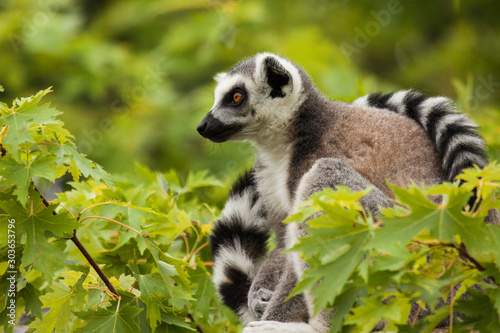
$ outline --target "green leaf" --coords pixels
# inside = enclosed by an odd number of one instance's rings
[[[426,324],[425,328],[420,330],[421,333],[431,333],[441,321],[450,315],[450,307],[451,306],[447,305],[438,309],[433,313],[424,319],[424,321]]]
[[[444,196],[443,201],[439,206],[427,200],[425,193],[414,185],[406,189],[390,186],[399,201],[410,209],[411,213],[397,213],[389,217],[381,217],[385,225],[378,233],[372,243],[373,247],[391,245],[386,240],[398,241],[405,245],[413,238],[425,230],[429,231],[431,237],[446,242],[452,242],[456,240],[455,236],[459,235],[467,245],[482,247],[482,243],[486,235],[481,217],[472,217],[463,213],[463,209],[471,194],[467,189],[442,185],[434,187],[426,194],[440,194]]]
[[[466,188],[470,191],[476,188],[478,188],[480,196],[483,200],[487,198],[491,194],[498,191],[500,188],[500,165],[497,165],[495,161],[481,169],[477,167],[465,169],[462,174],[458,175],[457,178],[467,181],[462,186]]]
[[[25,300],[25,311],[27,314],[31,312],[31,314],[38,318],[42,318],[42,307],[43,303],[40,299],[41,293],[33,284],[27,283],[25,287],[19,291],[19,296]]]
[[[500,226],[496,225],[487,225],[485,229],[489,237],[488,237],[491,241],[492,242],[492,246],[488,249],[488,252],[492,253],[495,259],[495,261],[500,267]]]
[[[210,186],[218,186],[218,187],[222,186],[222,184],[218,179],[213,176],[208,175],[208,170],[201,170],[203,171],[191,172],[188,175],[188,177],[186,183],[186,187],[190,190],[192,190],[198,188]]]
[[[82,174],[78,168],[78,167],[73,159],[72,158],[69,162],[68,170],[71,174],[74,182],[77,183],[78,183]]]
[[[397,296],[390,299],[384,304],[381,299],[373,298],[362,298],[363,305],[352,309],[352,314],[347,319],[345,323],[347,324],[356,325],[356,332],[370,332],[380,320],[387,320],[391,324],[405,324],[410,312],[411,304],[409,299],[399,294]]]
[[[163,280],[167,286],[173,286],[172,279],[176,279],[184,286],[188,288],[190,285],[187,274],[182,267],[186,263],[177,259],[162,251],[150,238],[140,237],[139,239],[143,241],[153,257],[157,268]]]
[[[193,300],[188,293],[187,293],[180,288],[173,285],[172,280],[177,274],[175,267],[159,260],[159,266],[158,266],[160,273],[156,272],[149,274],[140,274],[136,256],[134,252],[134,256],[132,259],[132,263],[128,265],[133,273],[142,295],[140,297],[146,306],[146,317],[148,320],[150,326],[154,332],[164,313],[169,311],[164,303],[169,299],[173,302],[176,301],[188,301]],[[165,283],[165,273],[172,277],[168,279],[168,283]]]
[[[24,143],[36,143],[32,135],[28,131],[31,125],[35,125],[51,123],[58,123],[59,121],[55,119],[56,116],[61,114],[61,112],[49,107],[48,104],[39,107],[38,105],[42,98],[52,90],[50,88],[39,92],[34,96],[27,98],[16,99],[12,108],[4,112],[2,112],[0,121],[2,125],[7,125],[9,129],[3,140],[3,143],[9,146],[8,150],[12,155],[16,161],[21,162],[19,154],[19,146]]]
[[[86,325],[75,332],[108,333],[136,333],[140,331],[139,328],[135,322],[135,319],[142,310],[129,304],[125,304],[121,308],[117,308],[114,312],[104,308],[100,308],[96,311],[76,312],[75,314],[80,318],[86,321]]]
[[[67,328],[68,322],[70,321],[71,311],[70,303],[73,293],[66,285],[61,282],[54,282],[52,286],[52,292],[46,294],[41,297],[44,307],[50,307],[49,312],[44,315],[42,319],[37,319],[34,324],[29,325],[41,333],[64,332]]]
[[[19,235],[26,234],[27,239],[23,253],[22,264],[25,269],[31,265],[37,270],[43,273],[44,277],[47,281],[52,281],[55,271],[64,264],[66,257],[60,249],[51,244],[47,238],[46,233],[48,232],[56,237],[71,237],[73,229],[78,228],[78,223],[67,214],[63,213],[56,215],[52,214],[57,205],[44,206],[40,199],[36,197],[37,193],[30,189],[30,194],[34,199],[34,207],[37,209],[32,211],[24,208],[14,201],[0,201],[0,207],[12,217],[16,222],[16,231]]]
[[[470,298],[467,300],[458,300],[455,306],[455,311],[462,313],[466,315],[465,322],[473,324],[473,329],[474,329],[480,332],[500,332],[500,317],[491,299],[487,295],[473,290],[468,291]]]
[[[161,315],[161,320],[169,325],[173,325],[178,327],[183,328],[189,331],[195,331],[186,320],[186,318],[183,318],[178,316],[173,313],[165,313]]]
[[[211,277],[202,261],[200,257],[196,257],[196,269],[191,272],[190,275],[191,282],[197,286],[196,292],[194,296],[195,302],[196,300],[196,305],[193,311],[193,316],[195,320],[199,319],[204,320],[208,320],[210,313],[210,305],[217,297],[216,291],[212,282]]]
[[[336,221],[334,215],[345,217],[344,208],[339,206],[325,208],[325,214],[310,221],[310,225],[326,225],[330,219],[330,228],[307,228],[311,236],[302,237],[292,250],[314,255],[306,260],[311,266],[302,276],[293,293],[294,295],[311,288],[322,278],[310,293],[316,296],[314,302],[314,310],[318,311],[335,301],[335,297],[341,292],[343,287],[360,262],[368,254],[367,247],[373,235],[373,231],[370,227],[358,223],[352,219],[340,219]],[[332,254],[332,249],[340,249]]]
[[[161,312],[165,312],[165,308],[162,303],[162,301],[170,292],[159,274],[148,274],[146,275],[134,274],[141,292],[141,300],[143,300],[146,305],[146,311],[149,324],[153,331],[154,331],[161,320]]]
[[[349,314],[354,304],[365,291],[365,288],[355,287],[349,287],[344,290],[341,294],[336,297],[335,302],[333,306],[336,310],[330,321],[331,325],[330,332],[333,333],[341,332],[342,326],[346,318]]]
[[[53,156],[47,155],[39,156],[32,162],[27,165],[8,158],[0,159],[0,168],[2,168],[1,175],[5,178],[7,186],[16,186],[16,191],[14,192],[18,197],[19,202],[24,206],[28,200],[28,188],[34,176],[35,177],[40,177],[52,181],[55,179],[56,170],[52,167],[52,163],[57,159]]]
[[[63,163],[70,165],[72,160],[80,172],[84,177],[92,177],[95,181],[99,182],[101,180],[105,181],[107,184],[112,185],[112,182],[108,174],[103,170],[101,166],[90,160],[81,154],[74,148],[70,145],[66,144],[66,145],[59,144],[57,148],[54,153],[58,158],[58,165],[61,165]],[[77,172],[72,172],[73,177],[77,176]]]

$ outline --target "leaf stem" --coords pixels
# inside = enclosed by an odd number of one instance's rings
[[[57,203],[52,201],[48,202],[51,204],[55,204],[60,206],[64,209],[74,218],[75,218],[74,214],[65,206],[59,203]]]
[[[187,235],[186,237],[185,233],[183,233],[182,236],[184,240],[186,248],[186,257],[189,257],[190,250],[188,241],[187,239]]]
[[[81,216],[85,211],[89,209],[97,206],[102,205],[113,203],[113,200],[108,200],[110,201],[95,204],[85,208],[81,211],[79,213],[76,220],[79,221],[79,220]]]
[[[189,262],[189,260],[195,256],[200,250],[209,245],[209,242],[207,242],[205,243],[199,247],[194,251],[189,256],[187,261]]]
[[[483,182],[484,184],[483,178],[480,178],[478,187],[476,189],[476,199],[473,205],[473,207],[471,207],[471,212],[475,212],[478,208],[478,207],[481,202],[482,192],[483,186]]]
[[[36,143],[36,145],[58,145],[58,143],[48,142],[39,142],[41,143]]]
[[[93,218],[97,219],[101,219],[109,221],[122,226],[128,229],[133,231],[138,234],[141,235],[141,232],[121,222],[114,220],[110,218],[99,216],[88,216],[81,220],[80,222],[83,222],[84,220]]]
[[[449,328],[449,333],[453,333],[453,315],[454,297],[454,284],[452,281],[451,285],[450,294],[450,309]],[[452,271],[452,275],[453,277],[453,273]]]
[[[462,257],[466,258],[474,267],[480,271],[486,271],[486,268],[474,258],[469,254],[464,243],[461,243],[458,247],[456,244],[452,243],[443,242],[437,241],[423,242],[418,240],[413,240],[415,243],[420,244],[424,244],[430,247],[442,246],[451,247],[459,251],[459,255]]]
[[[0,143],[3,143],[3,140],[5,136],[7,130],[9,126],[8,125],[4,125],[6,126],[3,126],[0,132],[1,137],[0,138]]]
[[[422,307],[418,304],[417,303],[418,307],[417,310],[413,318],[412,317],[411,325],[415,325],[418,319],[418,317],[421,311]]]
[[[187,313],[187,317],[191,322],[195,323],[195,321],[193,317],[190,313]],[[204,333],[203,332],[199,326],[196,326],[196,331],[200,333]]]
[[[499,195],[492,198],[479,207],[478,208],[477,210],[473,212],[472,217],[475,217],[479,215],[485,208],[486,207],[491,203],[495,201],[500,200],[500,195]]]
[[[460,247],[455,247],[457,246],[453,244],[453,246],[459,250],[460,254],[461,255],[466,258],[480,271],[486,271],[486,268],[481,264],[474,258],[471,256],[470,255],[467,250],[464,243],[462,243],[461,242]]]
[[[76,235],[76,230],[73,230],[73,235],[70,239],[80,251],[97,273],[100,277],[111,293],[114,298],[119,300],[122,298],[118,294],[116,290],[108,278],[104,273],[97,263],[79,240]],[[35,191],[39,193],[43,203],[47,207],[51,204],[47,201],[38,189],[33,185]],[[57,215],[54,209],[52,213],[53,215]]]

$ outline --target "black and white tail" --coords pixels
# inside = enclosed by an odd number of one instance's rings
[[[254,172],[250,171],[245,174],[234,184],[221,216],[216,223],[210,237],[210,245],[214,262],[214,282],[224,304],[236,312],[244,323],[257,320],[248,307],[248,293],[252,282],[256,276],[261,265],[267,254],[267,242],[270,236],[270,225],[265,218],[265,213],[261,199],[257,193]]]
[[[478,126],[465,115],[458,112],[450,99],[443,97],[428,97],[417,90],[407,90],[388,94],[371,94],[360,98],[353,102],[354,105],[387,109],[410,118],[417,122],[426,132],[433,142],[440,155],[445,179],[451,182],[465,169],[476,165],[481,168],[487,165],[485,140],[477,133]]]

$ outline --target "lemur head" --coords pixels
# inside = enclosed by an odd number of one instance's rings
[[[300,69],[290,61],[274,54],[262,53],[250,58],[243,60],[227,72],[216,75],[215,79],[218,83],[215,90],[215,101],[213,107],[197,127],[198,132],[204,137],[214,142],[223,142],[229,140],[247,140],[255,142],[256,138],[263,140],[279,135],[280,131],[284,132],[292,117],[293,113],[301,102],[302,77]]]

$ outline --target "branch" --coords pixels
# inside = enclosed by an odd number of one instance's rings
[[[459,253],[460,256],[467,259],[474,267],[480,271],[486,271],[486,268],[474,258],[469,254],[464,243],[461,243],[458,247],[456,244],[452,243],[437,241],[430,241],[424,242],[416,240],[412,240],[418,244],[422,244],[426,245],[430,247],[442,246],[449,247],[456,249]]]
[[[82,222],[87,219],[101,219],[109,221],[122,226],[129,229],[129,230],[133,231],[139,235],[141,235],[141,232],[123,223],[106,217],[96,216],[88,216],[81,220],[80,222]]]
[[[97,263],[76,236],[76,230],[73,230],[73,235],[70,239],[80,251],[97,273],[112,294],[115,299],[120,299],[120,297],[108,278],[104,273]],[[34,190],[39,193],[43,203],[47,207],[49,206],[49,202],[45,199],[39,190],[38,190],[34,184]],[[52,213],[53,215],[57,215],[54,209]]]
[[[486,268],[474,258],[469,254],[466,248],[464,243],[461,243],[459,248],[454,245],[453,246],[459,250],[460,255],[466,258],[480,271],[486,271]]]
[[[190,313],[187,313],[187,317],[191,322],[196,323],[193,317]],[[202,329],[198,326],[196,326],[196,331],[200,333],[203,333]]]

